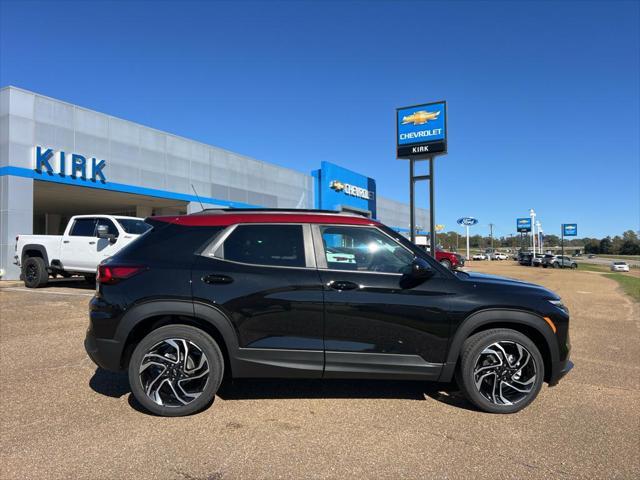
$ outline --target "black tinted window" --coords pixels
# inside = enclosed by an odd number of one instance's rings
[[[224,242],[223,253],[225,259],[240,262],[261,265],[300,267],[305,267],[305,259],[302,226],[298,225],[239,225]]]
[[[115,225],[111,220],[103,218],[99,218],[97,222],[97,226],[106,226],[107,228],[107,234],[113,235],[117,237],[119,233],[118,230]],[[97,234],[97,227],[96,229],[96,236]]]
[[[96,218],[82,218],[80,219],[76,219],[70,233],[71,236],[94,236],[96,222]]]
[[[152,227],[143,221],[136,219],[123,219],[121,218],[116,220],[122,227],[126,233],[133,234],[142,234]]]

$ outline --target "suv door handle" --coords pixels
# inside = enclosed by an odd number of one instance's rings
[[[90,240],[89,245],[93,245],[97,242],[94,241],[91,241]]]
[[[70,243],[70,241],[68,240],[63,240],[63,243],[66,244]]]
[[[214,274],[210,274],[203,277],[202,276],[202,280],[204,283],[211,284],[229,284],[233,282],[233,278],[230,277],[225,275]]]
[[[348,281],[341,281],[337,280],[339,281],[332,281],[328,283],[328,287],[332,288],[332,289],[340,291],[347,290],[353,290],[359,288],[358,284]]]

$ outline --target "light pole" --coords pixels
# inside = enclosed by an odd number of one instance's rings
[[[538,238],[538,245],[539,253],[542,254],[543,252],[543,234],[541,222],[539,220],[536,222],[536,226],[538,230],[537,234]]]
[[[536,214],[534,209],[532,208],[529,213],[531,218],[532,234],[532,252],[535,259],[536,248],[535,235],[536,237],[535,228],[535,220]]]

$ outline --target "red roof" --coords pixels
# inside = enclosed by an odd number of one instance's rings
[[[318,213],[312,213],[308,212],[300,213],[280,213],[276,211],[268,212],[248,212],[170,216],[161,216],[151,217],[152,220],[187,226],[225,226],[240,223],[303,223],[326,224],[369,225],[378,225],[379,223],[372,219],[361,216],[353,215]]]

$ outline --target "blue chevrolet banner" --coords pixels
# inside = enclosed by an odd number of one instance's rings
[[[532,228],[531,218],[526,217],[528,218],[517,218],[517,232],[522,233],[531,232]]]
[[[566,236],[577,236],[577,224],[564,224],[562,225],[563,235]]]
[[[397,154],[399,158],[417,156],[429,156],[436,153],[446,153],[447,146],[446,108],[446,102],[442,101],[408,107],[398,108],[396,114],[397,136]]]

